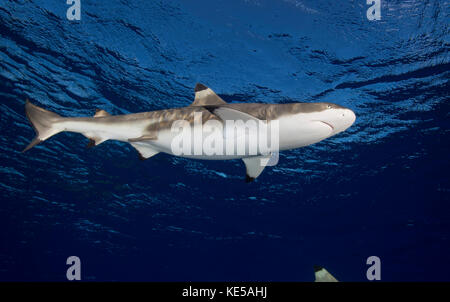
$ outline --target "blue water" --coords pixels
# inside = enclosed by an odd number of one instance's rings
[[[366,281],[367,257],[380,257],[382,281],[450,281],[450,176],[449,29],[450,1],[381,0],[381,21],[366,20],[367,1],[268,0],[186,1],[82,1],[80,22],[66,19],[67,3],[62,0],[5,1],[0,1],[0,141],[0,280],[66,281],[67,257],[74,255],[82,259],[82,280],[184,281],[191,280],[313,281],[313,264],[323,265],[341,281]],[[111,141],[87,150],[85,137],[71,133],[59,134],[24,154],[20,152],[35,135],[24,113],[25,99],[65,116],[91,116],[98,107],[116,115],[185,106],[192,102],[197,81],[206,84],[229,102],[333,102],[353,109],[357,116],[355,124],[344,133],[309,147],[281,153],[279,165],[267,168],[254,183],[246,184],[242,161],[203,161],[183,159],[160,154],[142,163],[129,144]]]

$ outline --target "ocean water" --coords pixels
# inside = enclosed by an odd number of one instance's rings
[[[4,1],[0,1],[0,142],[0,280],[33,281],[66,281],[67,257],[75,255],[81,259],[82,280],[103,281],[314,281],[313,265],[322,265],[341,281],[366,281],[367,257],[376,255],[381,259],[381,281],[450,281],[450,176],[449,29],[450,1],[381,0],[381,21],[368,21],[366,1],[269,0],[161,1],[81,1],[81,21],[71,21],[66,18],[68,6],[64,0]],[[205,161],[184,159],[161,154],[142,162],[128,144],[110,141],[86,150],[87,139],[75,133],[59,134],[24,154],[20,152],[35,135],[24,113],[25,99],[65,116],[91,116],[98,107],[116,115],[186,106],[193,101],[195,83],[207,84],[228,102],[286,103],[291,102],[331,102],[351,108],[358,115],[355,124],[343,133],[306,148],[282,152],[278,166],[268,167],[254,183],[244,183],[245,169],[241,161]]]

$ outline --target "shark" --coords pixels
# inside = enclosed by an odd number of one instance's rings
[[[112,115],[101,109],[97,109],[93,117],[65,117],[35,105],[27,99],[25,105],[25,113],[36,133],[35,138],[24,148],[23,153],[60,132],[73,132],[82,134],[89,139],[88,147],[93,147],[111,139],[128,143],[136,149],[141,159],[148,159],[159,153],[163,153],[195,159],[214,160],[242,159],[246,168],[245,182],[252,182],[261,174],[267,164],[262,164],[262,160],[268,161],[281,151],[305,147],[345,131],[355,122],[356,116],[352,110],[336,104],[323,102],[311,103],[284,103],[280,104],[264,103],[227,103],[209,87],[199,83],[194,88],[195,95],[193,103],[185,107],[121,115]],[[220,126],[232,122],[242,121],[241,126],[251,122],[260,122],[268,126],[277,124],[277,130],[270,139],[277,142],[277,150],[265,149],[265,151],[250,152],[247,145],[242,153],[218,152],[212,154],[203,152],[186,152],[182,154],[174,151],[174,142],[179,134],[172,128],[178,120],[190,127],[192,141],[188,144],[194,145],[194,139],[206,142],[211,131],[210,127],[204,127],[210,122]],[[238,132],[247,137],[254,135],[252,131],[237,132],[217,127],[219,135],[215,136],[217,146],[224,146],[230,141],[248,145],[248,140],[237,140]]]

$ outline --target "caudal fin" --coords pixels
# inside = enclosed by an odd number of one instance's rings
[[[60,121],[63,117],[57,114],[50,111],[44,109],[33,104],[27,100],[25,106],[26,114],[36,132],[36,136],[30,143],[22,152],[24,152],[30,149],[38,144],[43,141],[62,131],[55,126],[56,122]]]

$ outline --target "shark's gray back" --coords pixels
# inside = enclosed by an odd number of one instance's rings
[[[276,120],[283,116],[291,114],[316,112],[325,110],[329,104],[327,103],[295,103],[277,104],[255,103],[226,103],[228,104],[199,106],[191,106],[161,110],[132,114],[119,116],[115,116],[116,121],[119,119],[125,121],[130,121],[138,119],[149,119],[149,124],[148,131],[158,131],[170,129],[174,121],[179,120],[184,120],[193,126],[195,113],[202,112],[202,123],[212,120],[220,120],[217,116],[211,113],[207,108],[220,106],[237,110],[248,114],[260,120]]]

